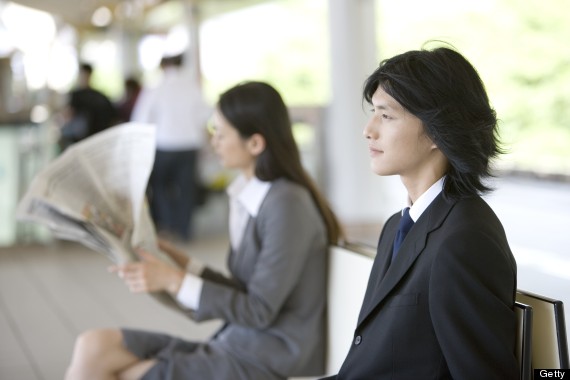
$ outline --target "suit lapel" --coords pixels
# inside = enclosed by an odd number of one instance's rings
[[[425,211],[414,225],[406,237],[394,262],[389,264],[393,242],[397,229],[398,219],[389,225],[390,230],[384,235],[385,237],[379,242],[377,256],[382,262],[377,266],[378,276],[375,286],[372,290],[369,284],[358,321],[359,326],[370,314],[387,296],[401,280],[404,275],[411,269],[414,263],[426,246],[427,238],[430,233],[441,226],[455,202],[451,200],[445,200],[440,193]]]
[[[379,260],[378,264],[378,268],[376,272],[376,277],[374,282],[374,286],[371,290],[377,289],[385,276],[391,263],[391,254],[393,241],[396,233],[397,232],[398,222],[396,222],[386,226],[387,230],[385,235],[390,238],[381,239],[378,244],[376,256]],[[390,252],[390,255],[385,253]]]
[[[232,249],[232,254],[229,260],[229,265],[234,275],[244,281],[245,272],[250,266],[243,262],[247,259],[247,252],[256,251],[257,249],[255,229],[255,218],[250,216],[249,218],[240,243],[238,249]]]
[[[392,237],[395,235],[397,228],[397,222],[393,223],[390,218],[385,225],[384,229],[382,232],[377,245],[377,250],[374,262],[369,277],[367,288],[364,297],[358,321],[360,321],[364,313],[366,313],[366,305],[370,304],[370,300],[386,272],[389,266],[391,257],[390,255],[383,254],[389,248],[391,249],[391,245],[389,245],[390,238],[382,238],[385,236]],[[388,247],[385,247],[388,243]]]

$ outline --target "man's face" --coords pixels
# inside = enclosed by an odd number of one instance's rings
[[[382,176],[397,175],[415,180],[421,178],[429,172],[434,156],[434,152],[437,148],[430,138],[425,133],[421,120],[406,110],[379,86],[371,98],[373,114],[362,132],[368,141],[372,172]]]

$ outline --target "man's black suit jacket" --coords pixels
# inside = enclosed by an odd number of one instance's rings
[[[329,379],[356,380],[410,379],[415,380],[440,379],[507,380],[519,378],[515,348],[516,318],[513,310],[516,290],[516,264],[509,247],[502,225],[490,207],[479,196],[455,201],[446,199],[440,194],[417,220],[404,241],[394,262],[389,264],[393,242],[401,216],[398,212],[388,220],[379,239],[378,247],[350,350],[338,374]]]

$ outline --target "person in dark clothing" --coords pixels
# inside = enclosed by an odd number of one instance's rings
[[[62,151],[72,144],[101,131],[113,125],[117,120],[117,112],[112,102],[107,96],[91,87],[90,84],[93,69],[91,65],[86,63],[82,63],[79,70],[78,87],[69,94],[69,98],[66,113],[67,122],[63,126],[61,131],[60,146]]]
[[[123,98],[117,105],[117,114],[119,122],[127,122],[131,120],[131,115],[135,104],[141,91],[141,84],[135,77],[131,76],[125,79],[124,84],[124,89],[125,93]]]
[[[486,181],[491,175],[492,161],[503,152],[499,140],[497,118],[482,81],[473,65],[455,49],[445,46],[432,49],[412,50],[383,61],[364,83],[363,98],[371,106],[371,115],[362,133],[368,144],[371,171],[380,176],[398,175],[407,191],[405,208],[394,213],[385,223],[378,242],[377,252],[348,353],[337,375],[325,378],[329,380],[373,379],[378,380],[418,379],[425,380],[519,380],[519,369],[515,354],[516,316],[514,308],[517,285],[517,267],[501,221],[481,196],[491,190]]]

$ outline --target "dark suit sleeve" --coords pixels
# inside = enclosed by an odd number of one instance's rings
[[[441,245],[441,250],[433,264],[430,284],[429,307],[436,335],[453,378],[472,379],[513,379],[518,370],[513,350],[515,334],[515,325],[513,307],[514,293],[516,289],[516,268],[511,259],[510,251],[503,235],[494,232],[492,228],[476,230],[467,225],[454,230]]]
[[[245,286],[235,279],[228,277],[221,273],[210,268],[205,267],[203,272],[201,276],[202,279],[233,288],[240,291],[244,291],[246,290]]]

